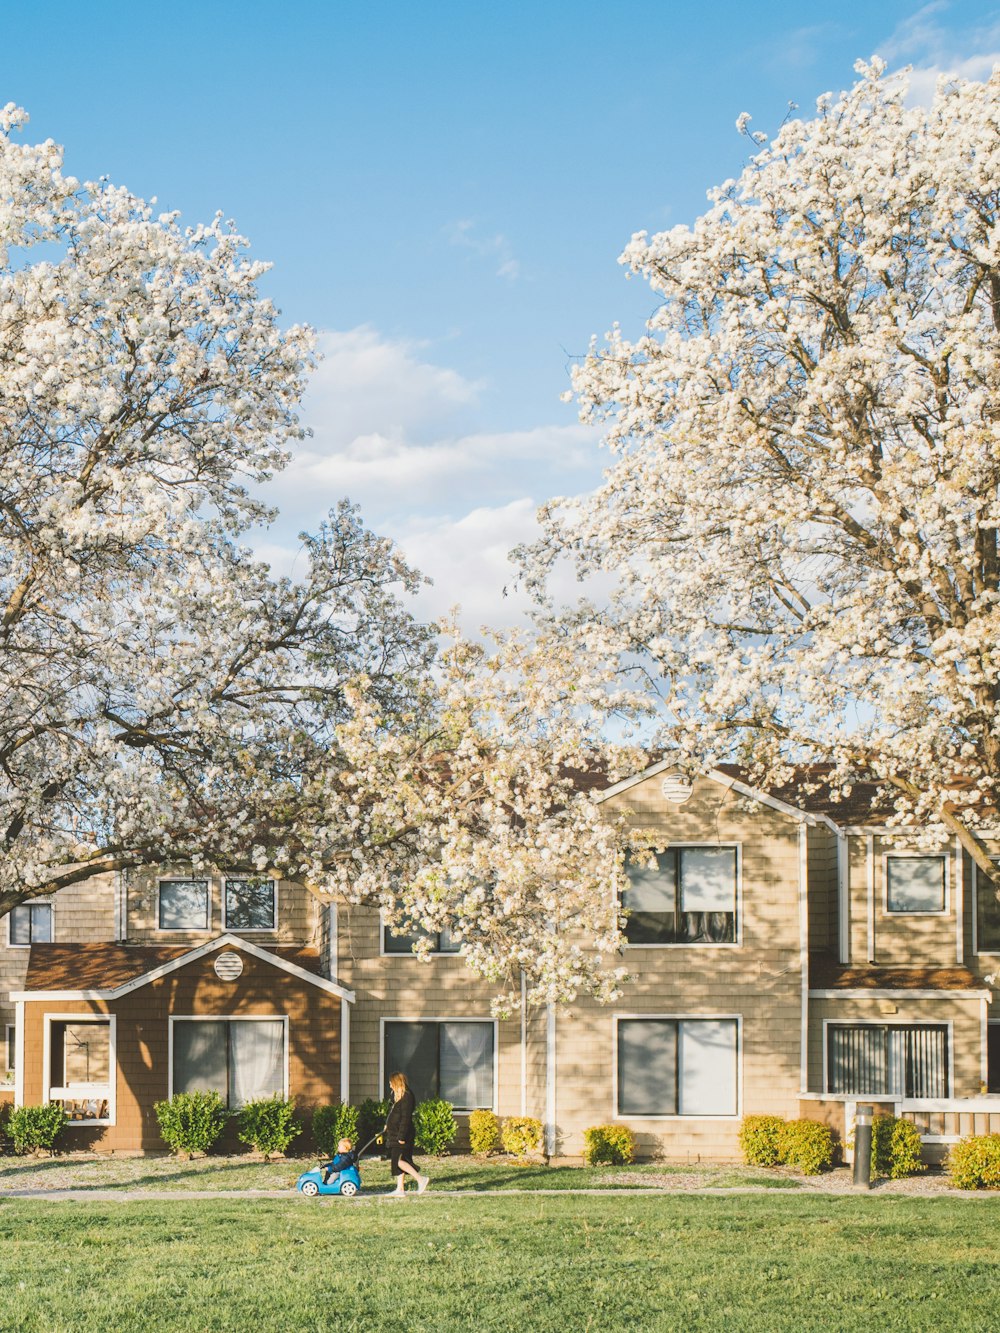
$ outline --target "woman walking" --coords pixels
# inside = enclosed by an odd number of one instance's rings
[[[386,1140],[390,1149],[392,1174],[396,1179],[395,1194],[402,1195],[405,1191],[405,1175],[412,1176],[417,1183],[418,1192],[423,1192],[429,1184],[428,1178],[419,1174],[413,1161],[415,1142],[414,1116],[415,1100],[405,1075],[400,1071],[391,1075],[389,1082],[393,1100],[386,1123]]]

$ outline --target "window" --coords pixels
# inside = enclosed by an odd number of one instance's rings
[[[49,1073],[49,1101],[61,1102],[72,1124],[112,1123],[114,1057],[111,1019],[84,1019],[83,1018],[50,1019],[48,1027]]]
[[[738,1024],[737,1019],[688,1019],[642,1018],[617,1021],[617,1115],[624,1117],[703,1116],[733,1116],[737,1114],[737,1070]]]
[[[864,1096],[894,1096],[920,1098],[940,1098],[948,1096],[948,1073],[947,1028],[942,1025],[829,1025],[827,1041],[828,1067],[828,1092]]]
[[[224,885],[226,928],[240,930],[274,930],[276,926],[276,882],[268,878],[251,877],[226,879]]]
[[[8,1076],[13,1074],[16,1067],[15,1059],[16,1051],[16,1026],[8,1024],[5,1031],[5,1062],[0,1070],[0,1082],[8,1082]]]
[[[927,856],[890,856],[886,857],[886,910],[890,913],[939,913],[945,910],[946,898],[947,857],[943,855]]]
[[[1000,953],[1000,894],[1000,890],[986,879],[977,867],[975,871],[976,883],[976,951],[986,953]]]
[[[456,954],[461,951],[461,942],[455,939],[447,929],[434,933],[416,927],[396,935],[391,927],[383,926],[383,953],[388,954],[412,954],[413,947],[419,940],[428,939],[431,943],[431,951],[435,953],[449,953]]]
[[[207,879],[171,879],[159,881],[159,928],[163,930],[207,930],[209,926],[209,883]]]
[[[389,1076],[398,1070],[406,1074],[417,1101],[441,1097],[460,1111],[494,1107],[495,1024],[487,1021],[434,1021],[414,1022],[392,1021],[385,1023],[384,1056],[384,1086],[388,1087]]]
[[[987,1028],[987,1091],[992,1094],[1000,1092],[1000,1023],[990,1022]]]
[[[735,847],[673,847],[655,855],[655,866],[632,865],[627,868],[629,886],[623,896],[623,906],[629,913],[625,929],[626,940],[633,944],[706,944],[735,943],[737,936],[737,852]]]
[[[285,1095],[286,1021],[282,1018],[260,1020],[171,1020],[173,1045],[172,1074],[172,1093],[207,1091],[217,1091],[229,1108],[236,1109],[253,1100]]]
[[[53,908],[50,902],[29,902],[14,907],[9,914],[9,942],[11,946],[27,947],[33,944],[51,942],[53,935]]]

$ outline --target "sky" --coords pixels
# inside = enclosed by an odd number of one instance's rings
[[[434,583],[421,596],[420,613],[433,617],[460,603],[466,625],[506,623],[522,606],[507,551],[536,534],[535,511],[542,501],[594,488],[608,462],[597,435],[562,400],[572,363],[616,321],[634,335],[653,308],[649,292],[616,263],[632,233],[692,222],[706,208],[706,190],[739,173],[749,146],[734,123],[747,110],[757,131],[774,132],[792,100],[808,115],[821,93],[851,86],[854,60],[880,54],[894,68],[912,64],[914,96],[926,97],[941,72],[983,78],[1000,59],[1000,5],[968,0],[845,2],[813,18],[798,0],[705,3],[537,0],[492,6],[436,0],[204,3],[100,0],[94,5],[0,0],[0,97],[30,111],[29,136],[65,144],[67,172],[88,180],[104,175],[196,223],[222,210],[252,242],[252,255],[274,264],[261,285],[290,322],[312,325],[324,356],[302,407],[312,433],[267,491],[281,518],[254,543],[279,572],[304,573],[297,533],[313,529],[343,495],[358,503],[369,526],[393,538]]]

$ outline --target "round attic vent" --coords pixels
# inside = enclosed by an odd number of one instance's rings
[[[693,786],[681,773],[677,772],[667,775],[662,781],[661,790],[665,799],[673,803],[680,804],[688,800],[692,793]]]
[[[240,977],[243,971],[243,959],[237,954],[230,951],[217,955],[214,965],[214,969],[218,977],[225,981],[233,981]]]

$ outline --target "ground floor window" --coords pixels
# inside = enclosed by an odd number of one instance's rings
[[[16,1066],[15,1060],[16,1044],[15,1036],[16,1030],[14,1025],[6,1025],[5,1034],[5,1062],[0,1072],[0,1082],[13,1082],[13,1076]]]
[[[636,1018],[617,1021],[617,1114],[622,1117],[699,1116],[728,1116],[737,1115],[737,1090],[738,1024],[736,1018]]]
[[[384,1053],[384,1085],[387,1089],[390,1075],[398,1070],[406,1074],[417,1101],[439,1097],[451,1103],[456,1110],[467,1111],[483,1108],[491,1109],[494,1104],[494,1073],[495,1027],[491,1021],[434,1021],[390,1021],[385,1024]]]
[[[987,1092],[992,1093],[1000,1093],[1000,1023],[989,1023],[987,1029]]]
[[[229,1108],[238,1108],[253,1100],[286,1094],[285,1078],[287,1035],[285,1019],[194,1020],[173,1020],[172,1092],[217,1091]]]
[[[112,1026],[111,1019],[74,1019],[50,1019],[49,1024],[49,1089],[48,1100],[62,1103],[71,1122],[109,1122],[112,1118],[114,1064]]]
[[[830,1024],[827,1035],[828,1089],[830,1093],[864,1096],[894,1096],[916,1098],[942,1098],[948,1096],[948,1038],[946,1026],[925,1024],[897,1025],[868,1024],[855,1026]]]

